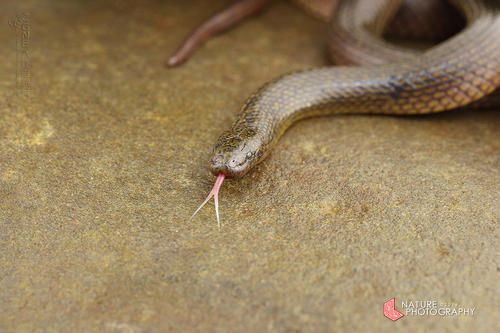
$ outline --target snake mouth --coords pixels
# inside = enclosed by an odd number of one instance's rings
[[[249,169],[248,165],[250,164],[246,160],[239,162],[235,159],[226,160],[223,155],[215,155],[211,162],[210,168],[211,172],[215,175],[224,174],[228,178],[240,178],[246,174]]]

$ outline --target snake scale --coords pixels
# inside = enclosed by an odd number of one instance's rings
[[[434,113],[477,104],[487,100],[486,105],[499,106],[500,68],[500,0],[447,0],[465,19],[465,26],[460,32],[425,51],[417,51],[393,45],[383,39],[382,34],[402,4],[402,0],[316,0],[301,2],[320,15],[328,8],[333,14],[325,16],[329,18],[329,50],[333,61],[344,66],[334,66],[288,73],[266,83],[250,96],[242,107],[231,127],[221,134],[213,150],[210,169],[217,177],[214,187],[207,198],[194,214],[214,195],[217,217],[219,223],[217,195],[224,178],[241,178],[253,167],[264,159],[283,133],[294,123],[303,118],[335,114],[372,114],[409,115]],[[247,14],[263,7],[268,0],[243,0],[232,7],[240,6],[239,16],[224,12],[196,32],[200,42],[215,32],[233,24]],[[186,44],[171,58],[170,65],[182,53],[188,54]],[[246,8],[246,14],[242,14],[242,8]],[[345,66],[354,64],[364,66]]]

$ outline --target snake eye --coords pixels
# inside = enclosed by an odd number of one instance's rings
[[[246,156],[248,160],[249,159],[252,157],[252,154],[253,156],[252,152],[247,152]]]

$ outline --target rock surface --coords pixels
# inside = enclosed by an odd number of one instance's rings
[[[265,81],[290,70],[325,65],[325,26],[286,2],[277,2],[268,11],[204,45],[182,68],[166,69],[162,63],[194,25],[231,1],[102,1],[1,1],[0,124],[0,332],[219,332],[382,331],[397,328],[414,331],[483,332],[499,330],[498,237],[500,177],[500,120],[496,111],[459,111],[421,117],[341,116],[301,121],[287,132],[269,158],[242,180],[225,182],[220,195],[222,231],[217,230],[213,202],[191,221],[187,220],[211,188],[214,178],[207,169],[211,148],[220,132],[230,125],[243,100]],[[394,323],[382,316],[382,304],[395,296],[398,311],[403,300],[435,300],[475,309],[474,317],[406,316]],[[28,9],[31,35],[26,46],[31,70],[29,97],[16,96],[16,38],[21,38],[7,22]]]

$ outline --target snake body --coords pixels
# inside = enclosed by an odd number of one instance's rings
[[[357,11],[368,3],[364,0],[340,0],[336,12],[332,17],[330,27],[333,32],[329,49],[341,59],[354,57],[345,53],[350,51],[359,54],[373,54],[361,62],[373,64],[361,67],[347,66],[336,66],[288,73],[265,84],[249,97],[230,128],[222,133],[214,148],[210,168],[213,174],[233,178],[242,177],[254,166],[263,160],[287,128],[300,119],[308,117],[336,114],[380,114],[409,115],[434,113],[469,105],[492,93],[498,95],[500,84],[500,0],[450,0],[451,4],[457,8],[465,18],[466,26],[459,34],[422,53],[389,46],[382,40],[363,31],[361,27],[372,26],[380,33],[390,17],[381,12],[361,18],[356,17]],[[376,0],[382,8],[396,8],[400,0]],[[345,17],[349,13],[353,15],[350,20]],[[346,29],[350,29],[351,34],[345,34]],[[378,64],[387,61],[393,61],[387,64]]]

